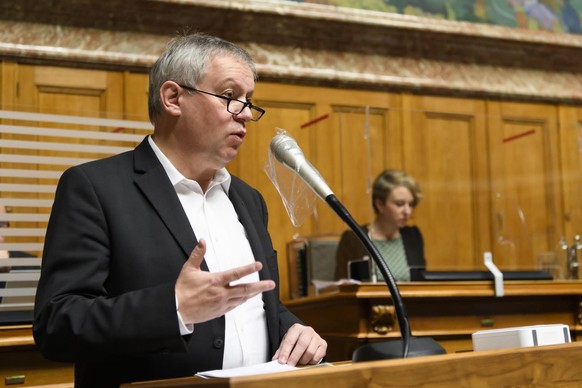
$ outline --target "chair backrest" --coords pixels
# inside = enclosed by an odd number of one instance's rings
[[[327,235],[315,235],[299,237],[295,239],[287,244],[289,285],[291,298],[296,298],[309,295],[313,292],[310,291],[312,280],[321,280],[330,281],[334,280],[337,246],[339,242],[340,234],[329,234]]]
[[[339,237],[333,236],[327,236],[323,237],[317,236],[308,239],[307,244],[308,275],[310,280],[334,280],[334,276],[336,263],[336,252],[339,241]]]

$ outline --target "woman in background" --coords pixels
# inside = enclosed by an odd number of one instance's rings
[[[372,203],[375,214],[375,220],[370,224],[362,226],[386,262],[396,281],[410,281],[410,268],[425,267],[425,263],[423,240],[420,230],[415,226],[406,226],[422,196],[420,189],[415,180],[404,172],[399,170],[384,170],[375,180],[373,184]],[[336,262],[335,279],[348,278],[348,262],[362,259],[370,255],[352,230],[347,230],[341,235],[336,255]],[[382,281],[382,275],[376,270],[377,279]]]

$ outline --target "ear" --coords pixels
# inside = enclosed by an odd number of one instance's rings
[[[174,116],[178,116],[181,114],[180,99],[179,100],[180,92],[180,88],[175,82],[171,81],[166,81],[161,85],[160,90],[160,97],[163,109],[170,115]]]
[[[382,213],[382,210],[384,206],[385,201],[380,200],[382,199],[376,198],[374,200],[375,209],[376,208],[378,213]]]

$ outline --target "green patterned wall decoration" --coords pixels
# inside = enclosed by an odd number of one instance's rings
[[[451,20],[481,23],[536,30],[582,34],[582,0],[291,0],[303,3],[312,3],[402,14]]]

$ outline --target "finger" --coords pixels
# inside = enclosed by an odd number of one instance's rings
[[[303,364],[304,365],[311,359],[313,354],[309,352],[309,346],[312,340],[312,336],[304,329],[299,336],[288,358],[287,363],[288,365],[295,366],[299,364]]]
[[[228,303],[230,305],[236,306],[243,303],[247,300],[263,292],[269,291],[275,288],[275,282],[271,280],[264,280],[256,282],[240,284],[233,286],[228,286],[229,290]]]
[[[300,358],[297,364],[302,365],[311,365],[318,364],[325,355],[325,351],[322,349],[324,341],[316,334],[311,340],[307,348],[303,354]]]
[[[200,239],[198,243],[191,253],[186,263],[187,264],[192,266],[197,269],[200,269],[201,264],[204,258],[204,256],[206,252],[206,243],[204,239]]]
[[[278,349],[276,353],[278,362],[282,364],[287,364],[291,353],[296,343],[298,336],[298,324],[295,324],[290,328],[284,336]]]
[[[327,351],[327,343],[325,340],[321,339],[322,342],[321,342],[316,351],[310,363],[310,364],[314,365],[318,364],[323,360],[326,355]]]
[[[273,356],[271,360],[272,361],[274,361],[278,359],[279,357],[280,349],[277,349],[277,350]]]
[[[290,357],[290,361],[294,361],[297,360],[296,365],[308,365],[312,360],[316,350],[318,346],[317,342],[311,339],[306,345],[302,352],[299,348],[297,352],[293,351]]]
[[[299,365],[317,364],[325,355],[327,348],[327,343],[310,327],[298,325],[298,329],[296,339],[290,354],[287,358],[286,364],[294,366]]]
[[[226,285],[238,280],[246,276],[259,271],[262,269],[262,262],[254,262],[254,263],[239,267],[234,268],[217,274],[221,283]]]

